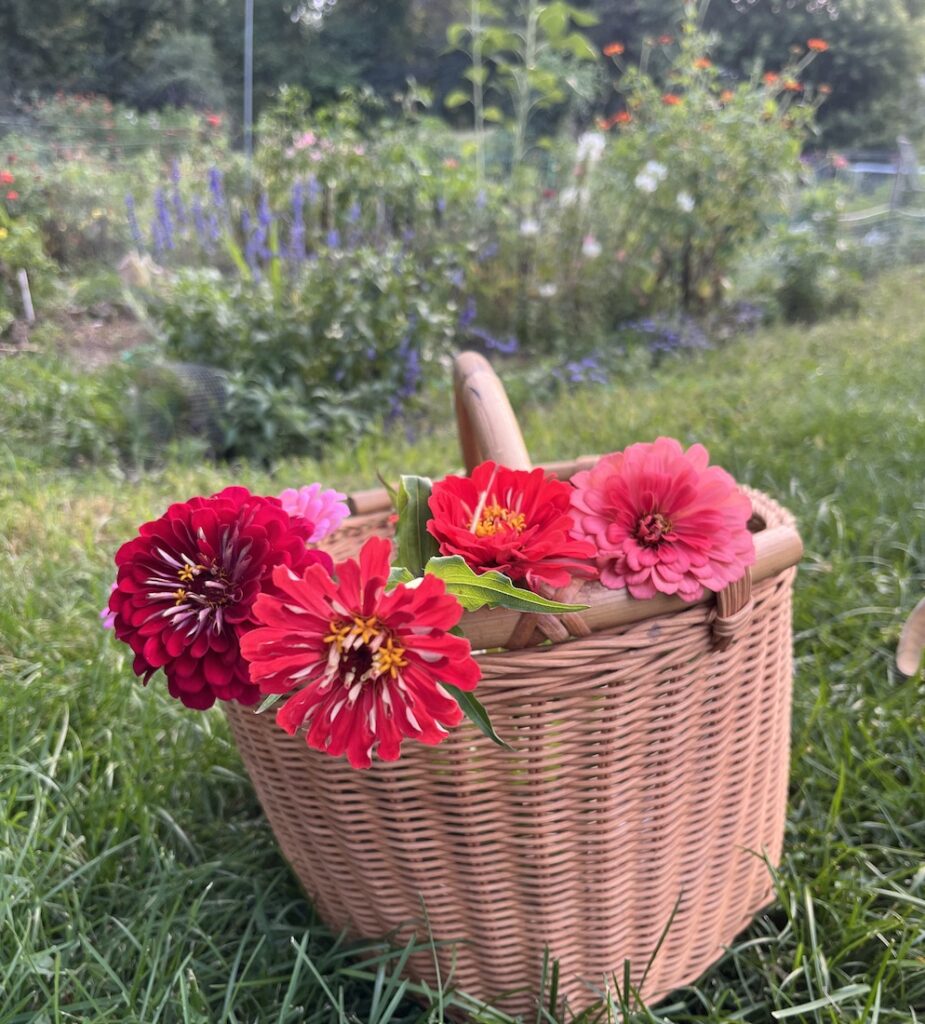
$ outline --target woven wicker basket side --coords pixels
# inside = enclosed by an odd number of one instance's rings
[[[284,853],[327,923],[358,937],[377,937],[406,924],[422,933],[422,899],[436,939],[457,944],[439,949],[444,979],[452,968],[459,988],[513,1012],[529,1012],[538,983],[545,944],[561,962],[562,988],[576,1010],[588,1004],[629,958],[637,984],[674,911],[670,930],[645,979],[644,992],[651,1001],[698,976],[771,897],[770,875],[763,857],[776,864],[781,853],[788,767],[791,653],[790,594],[794,571],[789,569],[754,585],[751,624],[725,652],[717,649],[712,635],[716,609],[705,603],[562,644],[481,655],[480,696],[514,753],[498,749],[465,724],[437,749],[406,743],[401,761],[357,772],[280,731],[270,716],[229,705],[229,719],[248,771]],[[366,535],[388,531],[386,515],[354,518],[331,545],[336,558],[355,553]],[[793,522],[776,504],[755,496],[769,527]],[[410,966],[414,974],[434,983],[433,964],[422,955]]]

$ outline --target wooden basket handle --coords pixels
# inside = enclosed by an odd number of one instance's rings
[[[460,354],[454,361],[454,380],[455,402],[460,442],[465,468],[470,473],[481,461],[492,460],[511,469],[530,470],[532,465],[519,425],[501,381],[489,363],[482,355],[471,351]]]
[[[483,461],[492,460],[511,469],[532,469],[532,464],[519,425],[501,381],[487,360],[481,355],[471,351],[460,354],[454,361],[454,394],[460,442],[464,464],[467,472]],[[717,594],[713,632],[714,646],[720,650],[726,649],[747,625],[751,616],[752,573],[747,572],[744,577]],[[532,643],[537,630],[555,641],[565,639],[569,635],[587,635],[587,628],[577,615],[561,617],[524,614],[506,646],[519,647]]]

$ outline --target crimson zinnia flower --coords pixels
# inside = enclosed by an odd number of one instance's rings
[[[433,516],[426,528],[438,542],[441,555],[461,555],[471,568],[478,573],[496,569],[514,581],[525,581],[531,589],[544,582],[556,587],[565,586],[573,575],[592,577],[596,574],[592,566],[581,561],[594,558],[595,550],[592,545],[569,537],[572,524],[569,512],[571,488],[569,484],[546,478],[544,470],[515,471],[488,461],[475,468],[470,477],[449,476],[434,484],[429,506]]]
[[[689,602],[701,598],[705,588],[715,591],[740,578],[755,560],[754,541],[746,526],[751,515],[751,503],[729,474],[717,466],[708,467],[709,455],[702,445],[694,445],[685,452],[676,440],[662,437],[650,444],[633,444],[622,452],[605,456],[591,469],[574,476],[575,536],[595,542],[601,581],[608,588],[626,587],[634,598],[653,598],[657,593],[676,594]]]
[[[139,536],[121,546],[115,557],[119,572],[109,603],[116,635],[135,652],[134,671],[147,682],[157,668],[164,668],[170,694],[191,708],[206,709],[217,699],[254,704],[261,692],[250,682],[247,666],[240,656],[240,638],[253,625],[252,608],[259,591],[270,583],[272,568],[282,565],[299,571],[312,562],[332,565],[329,555],[305,547],[314,525],[289,516],[277,499],[257,496],[242,487],[229,487],[214,495],[171,505],[163,516],[140,527]]]
[[[435,746],[449,735],[445,727],[459,724],[463,711],[440,684],[445,682],[464,690],[474,690],[481,672],[471,655],[469,642],[448,632],[461,618],[462,608],[437,577],[426,575],[412,586],[399,585],[387,593],[391,546],[388,540],[373,537],[366,541],[357,560],[349,559],[335,565],[336,582],[320,565],[311,565],[300,575],[283,566],[273,570],[273,580],[282,596],[265,593],[258,596],[253,613],[262,625],[242,638],[241,652],[250,663],[250,677],[263,693],[285,693],[300,688],[277,713],[277,723],[290,734],[307,725],[306,741],[310,747],[338,757],[345,754],[353,768],[370,768],[374,746],[380,760],[397,760],[404,737]]]

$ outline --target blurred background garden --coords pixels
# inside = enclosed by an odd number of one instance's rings
[[[0,0],[0,709],[0,1021],[439,1021],[462,997],[411,992],[398,980],[401,960],[375,947],[361,963],[317,922],[278,854],[219,713],[185,718],[168,700],[141,701],[129,665],[97,626],[119,540],[174,500],[238,481],[267,494],[317,479],[349,490],[408,472],[441,475],[459,463],[449,409],[451,356],[465,348],[483,351],[501,372],[536,458],[564,458],[672,433],[795,510],[808,551],[796,593],[797,667],[793,781],[785,861],[776,880],[778,900],[711,973],[656,1012],[590,995],[585,1020],[903,1022],[925,1019],[925,789],[921,678],[900,679],[891,661],[901,619],[925,589],[925,294],[925,182],[925,0],[177,0]],[[545,992],[537,1020],[572,1020]]]

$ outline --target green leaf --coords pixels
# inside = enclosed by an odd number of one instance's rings
[[[486,605],[503,607],[522,612],[562,614],[584,610],[587,606],[568,604],[552,601],[531,592],[516,587],[509,578],[494,570],[479,575],[473,571],[460,555],[433,557],[426,563],[424,571],[444,581],[447,591],[457,598],[467,611],[473,611]]]
[[[256,710],[255,714],[261,714],[272,707],[287,695],[278,693],[272,693],[265,696]]]
[[[489,106],[483,109],[483,119],[488,122],[501,123],[504,121],[504,114],[502,110],[496,106]]]
[[[447,27],[447,41],[450,46],[454,47],[458,47],[468,30],[467,26],[462,23],[453,23]]]
[[[558,43],[558,47],[562,50],[571,53],[577,60],[598,60],[598,55],[596,50],[585,36],[577,32],[572,32]]]
[[[568,10],[570,20],[576,25],[583,28],[590,27],[598,24],[600,19],[594,12],[582,9],[569,5]]]
[[[485,708],[472,693],[461,690],[457,687],[444,682],[441,684],[457,702],[464,713],[484,735],[503,748],[510,751],[515,750],[495,732],[488,714]]]
[[[426,565],[438,552],[437,541],[427,532],[426,525],[430,517],[428,502],[433,483],[427,478],[407,475],[402,475],[398,493],[397,511],[399,517],[396,536],[398,546],[397,563],[406,567],[415,576],[423,575]]]
[[[412,582],[415,578],[413,574],[408,569],[403,566],[393,566],[390,571],[386,587],[387,590],[391,590],[399,584],[406,584]]]
[[[469,68],[463,72],[463,76],[474,83],[483,85],[488,77],[488,70],[483,64],[477,67],[475,66]]]
[[[565,34],[569,23],[569,14],[567,6],[561,2],[556,2],[543,9],[539,16],[538,21],[541,28],[551,40],[557,41]]]
[[[459,107],[466,103],[470,102],[470,98],[464,90],[457,89],[450,92],[444,99],[444,105],[449,109],[454,109]]]
[[[226,250],[239,273],[243,281],[249,282],[251,279],[251,272],[241,249],[236,242],[230,232],[226,231],[224,235],[224,241]]]

